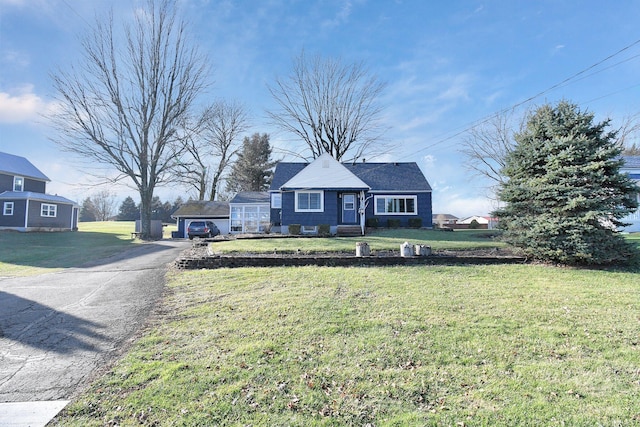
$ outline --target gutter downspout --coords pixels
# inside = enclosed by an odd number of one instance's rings
[[[361,233],[364,237],[365,233],[365,224],[366,220],[365,216],[366,206],[365,192],[361,190],[360,195],[360,206],[358,210],[360,215],[360,221]]]
[[[29,208],[29,198],[26,199],[25,212],[25,221],[24,226],[26,232],[28,226]]]

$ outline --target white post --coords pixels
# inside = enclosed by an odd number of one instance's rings
[[[360,220],[361,234],[365,236],[365,224],[366,220],[365,216],[366,206],[365,192],[361,190],[360,195],[360,201],[359,205],[360,205],[358,210],[360,215]]]

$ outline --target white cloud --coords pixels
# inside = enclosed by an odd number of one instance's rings
[[[495,202],[487,197],[477,196],[466,196],[459,194],[452,193],[450,188],[446,188],[447,191],[435,191],[433,195],[433,213],[437,214],[441,213],[454,215],[460,218],[464,218],[475,215],[485,216],[497,208]]]
[[[33,85],[24,85],[12,91],[6,92],[0,92],[0,123],[17,123],[32,122],[39,118],[39,115],[45,113],[48,109],[52,107],[52,103],[46,103],[43,99],[33,92]]]
[[[30,59],[28,54],[24,52],[21,52],[13,50],[7,50],[2,53],[2,58],[4,63],[20,68],[26,68],[30,63]]]
[[[325,20],[322,24],[323,27],[328,28],[332,28],[348,22],[351,12],[352,8],[352,4],[349,0],[342,5],[342,6],[333,18],[329,20]]]

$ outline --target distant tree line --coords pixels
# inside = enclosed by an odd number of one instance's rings
[[[102,191],[84,199],[80,210],[79,221],[83,222],[104,221],[112,220],[123,221],[134,221],[140,219],[140,204],[135,202],[133,198],[129,196],[124,199],[120,205],[116,215],[115,208],[115,196],[107,191]],[[172,203],[168,202],[162,202],[158,196],[154,196],[151,203],[152,211],[152,220],[160,220],[165,223],[171,223],[176,221],[170,217],[184,202],[181,197],[176,198]]]

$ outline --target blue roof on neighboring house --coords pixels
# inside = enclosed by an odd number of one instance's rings
[[[640,170],[640,156],[623,156],[624,164],[624,168],[639,168]]]
[[[238,192],[229,203],[232,204],[266,204],[270,204],[270,197],[268,192]]]
[[[30,161],[23,157],[1,152],[0,153],[0,173],[20,176],[43,181],[50,181],[50,179],[34,166]]]
[[[397,163],[342,163],[346,168],[371,188],[371,191],[432,191],[431,187],[418,166],[415,162]],[[277,191],[290,179],[310,164],[306,163],[297,163],[281,162],[276,165],[270,189],[272,191]]]
[[[77,205],[76,202],[61,196],[41,193],[31,192],[24,192],[7,191],[0,193],[0,199],[7,200],[36,200],[45,202],[67,204],[73,205]]]

